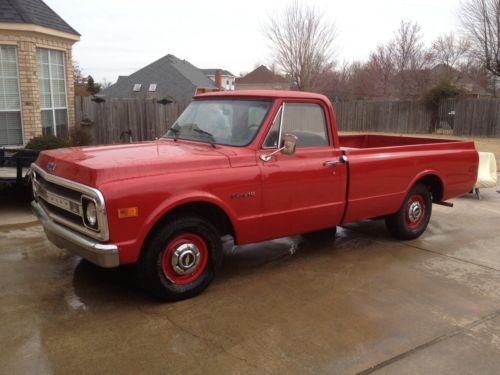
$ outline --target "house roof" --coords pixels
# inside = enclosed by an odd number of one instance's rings
[[[217,89],[215,83],[211,80],[200,70],[185,60],[179,59],[173,55],[169,54],[139,70],[129,76],[120,76],[117,82],[108,88],[102,91],[102,94],[111,97],[120,97],[124,98],[139,97],[146,97],[148,92],[149,85],[153,83],[156,84],[156,97],[160,98],[169,96],[177,98],[191,98],[195,93],[197,88]],[[140,92],[134,92],[133,88],[135,84],[142,84]]]
[[[81,35],[67,23],[63,19],[41,0],[0,0],[0,22],[24,23],[29,24],[34,24],[73,34],[77,35]]]
[[[253,71],[244,76],[240,78],[236,78],[236,84],[247,84],[268,83],[287,83],[288,81],[284,78],[280,76],[275,74],[271,71],[265,66],[261,65]]]
[[[221,74],[222,75],[236,77],[235,75],[228,71],[223,69],[205,69],[201,69],[205,75],[209,76],[211,75],[215,75],[216,71],[219,70],[220,70]]]

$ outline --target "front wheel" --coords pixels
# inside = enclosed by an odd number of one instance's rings
[[[385,218],[387,228],[393,237],[402,240],[411,240],[417,238],[426,230],[431,216],[432,208],[432,203],[430,193],[427,187],[422,184],[415,184],[407,195],[401,207],[398,212]]]
[[[202,218],[194,215],[184,215],[173,219],[154,233],[144,246],[138,266],[139,277],[143,285],[150,293],[164,300],[174,301],[192,297],[202,292],[211,282],[222,259],[222,250],[220,237],[216,228]]]

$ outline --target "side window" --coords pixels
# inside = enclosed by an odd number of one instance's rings
[[[282,134],[290,133],[298,137],[298,142],[297,147],[308,147],[327,146],[329,143],[327,126],[324,111],[320,105],[312,103],[286,103],[284,113]]]
[[[283,106],[282,106],[279,110],[276,116],[269,132],[264,142],[263,147],[264,148],[278,148],[279,131]]]

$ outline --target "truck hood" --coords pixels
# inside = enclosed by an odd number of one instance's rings
[[[41,152],[36,162],[39,167],[53,175],[65,178],[88,186],[97,187],[107,182],[125,179],[142,177],[161,174],[188,172],[198,170],[230,168],[229,160],[226,156],[210,146],[184,142],[175,142],[171,140],[160,140],[156,142],[144,142],[132,144],[91,147],[84,147],[50,150]]]

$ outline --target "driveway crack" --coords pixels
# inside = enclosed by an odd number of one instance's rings
[[[370,374],[400,360],[401,360],[411,355],[416,352],[420,351],[436,344],[445,340],[449,339],[473,328],[487,321],[492,320],[500,316],[500,309],[470,323],[460,327],[446,334],[437,337],[429,341],[397,355],[381,362],[369,368],[364,370],[357,373],[357,375],[363,375]]]
[[[255,365],[245,358],[238,356],[233,353],[229,352],[224,346],[206,337],[201,336],[189,330],[183,326],[172,320],[167,314],[166,318],[174,327],[178,329],[182,332],[194,338],[204,342],[217,349],[218,349],[218,353],[224,353],[238,360],[244,362],[248,366],[254,369],[259,371],[259,373],[269,373],[269,372]]]

